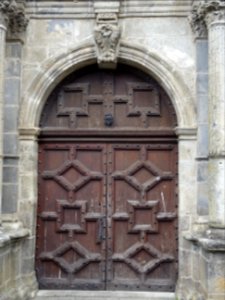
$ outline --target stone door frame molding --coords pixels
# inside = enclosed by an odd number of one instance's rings
[[[93,44],[85,44],[50,60],[44,62],[40,68],[40,72],[25,91],[23,96],[20,113],[19,128],[20,126],[19,137],[20,156],[19,169],[19,189],[18,212],[18,219],[22,222],[24,227],[29,229],[29,245],[27,252],[29,258],[30,270],[29,281],[33,282],[32,286],[37,286],[34,268],[36,223],[37,199],[38,192],[37,185],[38,176],[37,171],[37,164],[38,150],[37,137],[39,133],[39,122],[42,110],[45,102],[52,91],[67,75],[83,67],[97,62],[95,47]],[[177,115],[178,125],[176,130],[179,142],[179,213],[179,253],[182,253],[186,246],[184,235],[191,230],[193,224],[196,219],[197,185],[196,179],[193,175],[196,171],[196,131],[197,118],[193,94],[190,90],[183,76],[175,69],[173,64],[168,62],[159,54],[143,47],[132,45],[121,41],[120,48],[118,55],[118,63],[122,63],[133,66],[154,77],[167,93],[173,104]],[[184,278],[190,277],[189,268],[185,267],[191,265],[191,257],[180,261],[179,266],[179,274],[178,283]]]

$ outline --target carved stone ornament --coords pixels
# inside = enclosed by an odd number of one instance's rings
[[[212,0],[210,1],[206,1],[201,5],[199,10],[201,15],[203,15],[204,18],[207,25],[208,27],[211,23],[219,21],[225,21],[225,1],[223,0]]]
[[[207,26],[208,26],[212,23],[218,21],[225,21],[225,1],[223,0],[206,0],[197,5],[193,6],[191,13],[189,17],[189,21],[196,38],[205,38],[207,35]]]
[[[23,0],[1,0],[0,5],[0,11],[4,16],[6,22],[11,33],[19,33],[25,31],[28,23],[28,19],[25,14],[25,1]]]
[[[195,38],[206,38],[207,36],[207,27],[205,21],[204,16],[201,11],[201,6],[198,6],[196,5],[192,8],[190,16],[188,18],[190,25],[195,36]]]
[[[117,20],[116,14],[103,14],[105,15],[97,16],[97,24],[94,31],[94,35],[97,48],[97,57],[98,63],[101,68],[115,68],[117,63],[117,58],[119,42],[120,34],[120,29],[118,25]]]

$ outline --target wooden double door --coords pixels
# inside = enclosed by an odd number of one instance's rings
[[[172,143],[117,143],[57,143],[41,143],[39,156],[40,172],[40,188],[39,192],[43,199],[38,208],[38,234],[37,253],[37,270],[40,286],[44,288],[108,289],[147,290],[173,290],[176,279],[177,256],[176,249],[176,203],[175,199],[176,155],[176,146]]]
[[[177,274],[177,143],[173,128],[176,123],[175,114],[168,96],[154,80],[135,70],[123,66],[114,71],[102,71],[94,67],[74,74],[63,82],[50,96],[44,107],[40,125],[42,129],[39,144],[39,172],[36,259],[36,272],[40,288],[51,289],[87,289],[174,291]]]

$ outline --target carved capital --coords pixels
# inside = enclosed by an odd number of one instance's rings
[[[190,16],[188,18],[190,25],[195,36],[195,38],[206,38],[207,36],[207,28],[204,17],[201,10],[201,6],[194,6],[192,9]]]
[[[223,0],[205,0],[199,4],[193,6],[190,16],[188,18],[193,31],[197,39],[198,38],[205,38],[207,35],[207,26],[209,26],[213,23],[219,21],[224,21],[225,23],[225,1]]]
[[[11,0],[4,0],[0,2],[0,11],[2,18],[7,25],[8,25],[9,21],[9,15],[15,13],[16,9],[16,2]]]
[[[0,12],[4,17],[5,21],[7,22],[8,28],[11,32],[12,33],[19,33],[25,31],[28,23],[28,19],[25,14],[25,1],[23,0],[2,0],[0,3]]]
[[[117,58],[119,45],[120,33],[120,28],[119,28],[117,15],[114,13],[105,13],[103,14],[98,14],[96,20],[96,25],[94,31],[94,36],[96,44],[97,56],[98,63],[101,68],[115,68],[117,63]]]
[[[220,21],[224,21],[225,23],[225,1],[223,0],[211,0],[209,1],[205,1],[201,6],[201,14],[204,16],[207,26],[210,26],[212,23]]]

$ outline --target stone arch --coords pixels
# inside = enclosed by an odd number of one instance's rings
[[[23,96],[23,100],[21,108],[20,119],[20,128],[25,129],[37,128],[39,123],[40,115],[44,104],[51,91],[62,79],[72,72],[83,67],[96,62],[95,46],[91,44],[85,44],[72,50],[66,54],[64,53],[55,58],[46,61],[40,68],[40,72],[28,88]],[[194,101],[190,91],[183,79],[181,74],[171,65],[157,53],[151,51],[151,50],[121,42],[118,61],[134,66],[152,75],[162,86],[169,95],[177,113],[178,125],[181,128],[196,128],[196,115]]]

